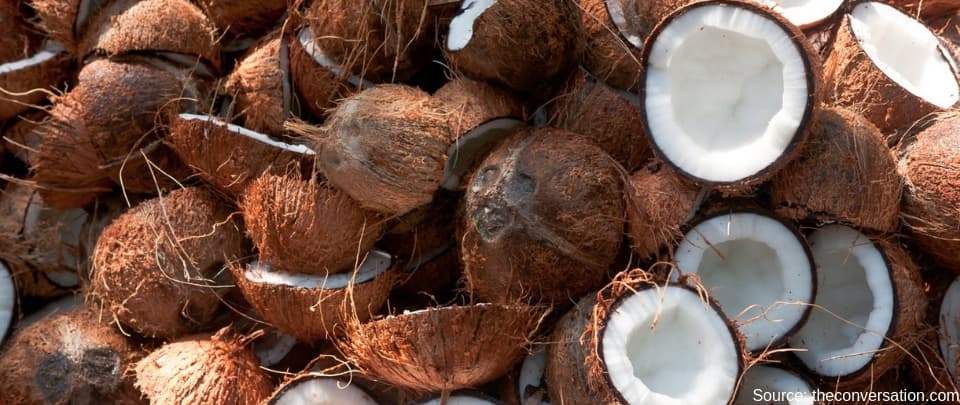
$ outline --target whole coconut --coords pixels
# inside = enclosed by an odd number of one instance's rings
[[[631,175],[625,192],[628,233],[633,251],[641,258],[649,258],[657,256],[665,248],[673,249],[683,238],[682,227],[695,218],[709,195],[709,191],[698,186],[658,163],[652,163]]]

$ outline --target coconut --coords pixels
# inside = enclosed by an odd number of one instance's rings
[[[318,165],[330,183],[344,191],[364,208],[387,214],[400,214],[430,202],[434,194],[440,187],[448,157],[448,151],[455,138],[449,125],[449,113],[444,104],[419,89],[401,85],[382,85],[364,91],[341,102],[323,127],[299,126],[293,129],[319,144]]]
[[[136,385],[151,404],[218,404],[259,405],[269,398],[274,386],[268,376],[260,369],[255,356],[246,346],[250,339],[235,335],[226,327],[213,335],[192,336],[164,345],[135,364]]]
[[[314,155],[315,151],[300,145],[296,145],[275,141],[266,135],[224,122],[216,117],[183,113],[172,120],[168,142],[183,162],[197,172],[201,179],[223,192],[232,195],[238,195],[255,179],[264,173],[282,173],[301,160]]]
[[[791,405],[814,404],[814,387],[803,377],[791,371],[777,367],[762,365],[753,365],[746,370],[741,379],[738,394],[733,404],[740,405],[759,403],[779,403]]]
[[[20,161],[29,165],[35,164],[36,160],[36,152],[42,141],[34,130],[46,114],[40,111],[34,111],[26,114],[22,117],[10,123],[5,127],[0,135],[0,146]]]
[[[907,12],[910,16],[918,16],[924,20],[933,19],[937,17],[941,17],[956,11],[960,8],[960,4],[952,0],[888,0],[888,2],[901,8]]]
[[[290,42],[289,69],[294,88],[299,96],[301,105],[312,115],[318,117],[326,117],[330,109],[336,106],[336,101],[342,98],[350,96],[364,89],[374,86],[373,83],[353,74],[349,70],[330,58],[320,46],[309,26],[302,29],[295,40]]]
[[[709,191],[701,188],[658,163],[650,164],[631,175],[625,189],[627,232],[631,242],[631,248],[641,258],[646,259],[657,255],[665,248],[673,249],[683,237],[682,227],[695,218],[709,195]]]
[[[232,0],[201,0],[196,2],[218,30],[230,38],[235,39],[262,32],[275,24],[283,16],[292,1],[286,0],[253,1],[249,0],[242,1]]]
[[[524,359],[512,372],[503,377],[500,387],[500,397],[506,405],[550,405],[547,387],[545,381],[546,344],[535,348]]]
[[[917,387],[928,393],[957,391],[958,385],[957,373],[958,348],[960,348],[960,337],[957,310],[960,306],[957,301],[960,296],[960,283],[956,279],[955,274],[932,269],[924,274],[929,277],[926,281],[927,298],[930,304],[926,316],[926,321],[922,330],[922,336],[910,350],[911,355],[906,359],[910,380]],[[949,402],[945,397],[942,402],[952,404],[960,403],[960,398]]]
[[[663,20],[648,39],[642,60],[646,73],[641,88],[641,120],[657,155],[679,173],[700,184],[730,190],[738,190],[764,181],[785,165],[799,150],[813,121],[820,98],[819,59],[799,29],[771,10],[753,3],[731,0],[702,1],[681,8]]]
[[[448,60],[455,69],[472,78],[498,83],[511,89],[526,92],[535,91],[568,72],[571,67],[576,65],[577,57],[582,48],[578,4],[572,1],[544,2],[525,0],[468,0],[461,3],[460,13],[450,21],[443,49]]]
[[[299,376],[295,376],[282,385],[278,391],[282,390],[283,386],[295,384],[299,380],[309,380],[315,378],[335,378],[340,380],[340,387],[343,388],[349,385],[358,388],[364,392],[378,404],[410,404],[412,398],[418,398],[423,396],[412,391],[404,389],[373,379],[357,370],[347,361],[342,359],[342,355],[337,347],[332,342],[323,344],[314,353],[315,357]]]
[[[960,125],[960,116],[949,116],[917,135],[915,142],[905,148],[905,154],[899,162],[899,170],[906,184],[901,217],[912,233],[912,240],[926,254],[946,269],[960,270],[960,213],[957,209],[960,204],[960,196],[954,183],[960,174]]]
[[[473,390],[462,390],[457,392],[432,398],[423,402],[418,402],[417,405],[503,405],[503,402],[497,400],[481,392]]]
[[[623,169],[610,157],[587,139],[559,129],[538,128],[521,131],[500,144],[479,166],[465,195],[461,252],[468,288],[484,299],[500,303],[522,298],[538,302],[564,302],[601,286],[607,278],[607,271],[617,256],[624,231]]]
[[[636,96],[615,90],[600,82],[588,72],[579,70],[568,82],[561,95],[555,98],[549,107],[552,125],[580,134],[592,139],[596,144],[613,157],[630,172],[634,171],[654,156],[640,119],[640,110]]]
[[[1,260],[0,263],[0,348],[12,330],[19,311],[18,304],[18,293],[12,272]]]
[[[49,38],[54,41],[63,44],[71,54],[76,55],[79,39],[85,36],[89,28],[91,19],[99,13],[101,8],[108,4],[110,0],[27,0],[26,2],[34,10],[36,17],[35,25]]]
[[[0,63],[5,63],[29,57],[38,42],[38,36],[33,31],[19,7],[19,1],[4,1],[0,6],[0,41]]]
[[[294,175],[281,176],[266,174],[253,182],[242,195],[241,208],[248,235],[259,251],[260,260],[281,271],[319,275],[348,271],[357,263],[359,256],[370,249],[383,232],[384,223],[378,216],[361,208],[348,196],[337,189],[315,180],[301,180]]]
[[[250,130],[275,136],[283,133],[284,121],[291,116],[294,107],[292,94],[290,88],[288,45],[287,39],[279,30],[264,37],[238,61],[234,71],[226,80],[225,89],[236,101],[237,117],[243,120],[243,125]]]
[[[825,63],[824,79],[833,104],[859,112],[886,135],[908,130],[919,119],[933,112],[953,108],[960,99],[960,84],[958,84],[956,62],[940,45],[939,39],[924,25],[893,7],[878,1],[859,2],[842,20],[832,50]]]
[[[0,402],[8,404],[55,404],[78,403],[142,404],[140,397],[125,369],[143,356],[135,344],[106,322],[102,321],[95,309],[82,307],[43,318],[36,323],[21,330],[13,338],[0,357],[0,365],[6,371],[0,375]]]
[[[631,21],[637,21],[642,27],[634,35],[622,34],[619,30],[620,25],[614,23],[610,11],[618,12],[619,21],[623,24],[627,21],[622,13],[622,6],[627,6],[627,10],[636,11],[628,6],[636,2],[625,2],[618,0],[579,0],[582,11],[582,24],[585,40],[584,52],[582,59],[583,67],[605,83],[615,88],[637,91],[641,80],[642,68],[640,63],[642,42],[656,21],[643,21],[631,12]],[[635,6],[651,8],[655,6],[646,2]]]
[[[244,255],[242,231],[228,208],[210,192],[199,188],[188,188],[146,201],[126,212],[107,227],[100,236],[94,253],[91,295],[102,303],[119,323],[145,336],[171,338],[202,327],[214,317],[219,307],[220,296],[228,291],[218,285],[217,280],[222,272],[223,265]]]
[[[898,225],[901,192],[903,183],[898,173],[896,160],[881,134],[874,125],[859,115],[846,110],[829,108],[824,110],[812,129],[810,136],[800,156],[774,177],[770,191],[771,202],[779,215],[795,220],[813,219],[820,222],[839,221],[856,227],[882,232],[894,232]]]
[[[794,1],[772,0],[759,0],[759,3],[769,7],[780,14],[790,22],[802,29],[806,30],[811,29],[823,24],[836,13],[837,13],[844,4],[844,0],[804,0]]]
[[[244,269],[233,265],[234,277],[247,300],[268,323],[304,342],[315,342],[331,338],[340,333],[348,320],[355,319],[361,322],[367,320],[383,306],[397,278],[397,272],[392,270],[392,258],[384,252],[375,250],[366,254],[355,272],[326,275],[311,275],[278,271],[263,263],[254,263]]]
[[[45,47],[36,52],[21,59],[15,60],[0,64],[0,110],[0,121],[7,120],[27,111],[43,102],[47,92],[52,89],[63,87],[65,77],[70,69],[68,57],[62,45],[55,43],[47,43]]]
[[[790,347],[801,350],[794,353],[803,366],[819,377],[840,389],[858,389],[900,364],[919,337],[927,305],[919,272],[906,250],[891,240],[873,239],[851,228],[840,225],[830,225],[817,230],[808,237],[814,259],[818,266],[816,304],[807,321],[788,341]]]
[[[356,385],[345,382],[336,378],[316,376],[307,374],[295,378],[285,383],[275,391],[266,404],[271,405],[330,405],[345,404],[368,405],[378,405],[371,395]]]
[[[361,372],[379,380],[404,388],[420,391],[448,393],[461,388],[474,387],[494,380],[504,374],[521,358],[525,348],[538,327],[544,311],[542,307],[521,305],[478,304],[474,305],[431,308],[400,314],[361,324],[349,323],[347,337],[337,343],[349,360],[358,366]]]

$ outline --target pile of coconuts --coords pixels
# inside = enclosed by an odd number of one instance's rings
[[[555,405],[766,404],[774,393],[810,394],[795,403],[814,403],[813,392],[833,392],[852,404],[864,392],[956,392],[960,386],[960,14],[960,3],[948,0],[0,0],[0,371],[0,404]]]

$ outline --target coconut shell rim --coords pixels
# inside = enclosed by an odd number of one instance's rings
[[[279,398],[297,386],[299,383],[310,380],[333,380],[339,383],[347,383],[347,386],[357,389],[369,397],[373,398],[370,392],[359,385],[354,383],[348,379],[342,377],[318,375],[310,372],[306,372],[284,382],[275,389],[263,403],[263,405],[278,405]]]

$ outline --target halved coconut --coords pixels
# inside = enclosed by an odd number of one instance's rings
[[[18,311],[18,295],[12,272],[7,265],[0,261],[0,348],[12,330]]]
[[[624,221],[623,176],[621,167],[608,155],[585,138],[563,130],[548,128],[529,128],[516,133],[499,144],[478,167],[471,180],[465,196],[462,224],[461,255],[465,268],[467,287],[483,299],[498,302],[511,302],[516,299],[557,303],[571,300],[603,285],[623,239]]]
[[[320,41],[315,38],[309,26],[305,26],[300,32],[296,39],[290,42],[290,62],[289,66],[292,83],[300,98],[300,105],[316,117],[326,117],[330,109],[336,106],[336,100],[350,96],[364,89],[374,87],[373,83],[355,75],[328,56],[320,46]]]
[[[816,26],[824,22],[837,12],[844,3],[844,0],[760,0],[759,2],[771,8],[782,15],[789,21],[798,27],[805,30]]]
[[[698,186],[656,162],[640,169],[631,176],[625,188],[627,231],[633,251],[645,259],[658,255],[664,248],[673,249],[683,237],[682,228],[696,218],[703,204],[709,196],[709,191]]]
[[[270,395],[273,390],[273,385],[268,376],[261,370],[254,354],[247,346],[248,339],[234,335],[230,329],[225,328],[212,335],[191,336],[165,345],[154,351],[135,364],[136,386],[152,404],[216,404],[261,405]]]
[[[893,232],[899,224],[900,202],[903,181],[897,171],[897,162],[881,133],[863,117],[844,109],[825,108],[811,130],[810,136],[800,155],[773,178],[770,195],[778,214],[794,220],[838,221],[861,228],[882,232]]]
[[[397,280],[398,272],[392,271],[393,259],[385,252],[374,250],[367,254],[355,272],[321,275],[288,273],[271,269],[269,265],[262,263],[254,263],[244,268],[233,266],[234,278],[246,298],[266,322],[304,342],[315,342],[331,338],[342,333],[347,322],[353,320],[361,322],[371,318],[385,303],[391,289]]]
[[[184,163],[196,171],[201,179],[227,194],[240,195],[249,184],[264,173],[283,173],[290,169],[299,161],[314,156],[315,152],[311,149],[301,145],[289,144],[271,139],[269,136],[235,125],[227,123],[214,116],[183,113],[171,120],[170,134],[168,140],[173,149]]]
[[[819,60],[800,30],[769,9],[749,2],[717,0],[700,2],[681,8],[663,20],[649,37],[642,60],[646,73],[641,87],[643,100],[642,119],[655,151],[669,165],[685,176],[701,184],[731,189],[737,189],[764,181],[787,163],[800,148],[812,122],[819,99],[820,81]]]
[[[224,265],[245,255],[242,232],[230,208],[210,192],[199,187],[178,190],[144,202],[124,213],[106,228],[100,236],[94,253],[91,296],[99,301],[119,323],[144,336],[171,338],[201,328],[215,316],[220,306],[220,297],[227,292],[223,279]]]
[[[809,314],[817,288],[814,263],[806,244],[797,230],[779,219],[759,213],[735,211],[714,216],[697,223],[690,229],[676,250],[675,261],[680,274],[695,274],[708,295],[716,300],[728,318],[735,322],[744,337],[747,350],[758,352],[777,347],[803,324]]]
[[[466,0],[461,3],[460,13],[450,21],[443,48],[445,55],[454,68],[472,78],[498,83],[511,89],[523,92],[531,92],[543,87],[571,70],[582,47],[579,37],[579,11],[577,3],[572,1],[544,2],[533,0]]]
[[[321,275],[349,271],[383,233],[384,221],[375,214],[362,208],[346,194],[329,185],[312,180],[303,180],[296,173],[282,176],[267,174],[255,180],[243,194],[240,203],[247,234],[257,248],[261,261],[283,272]]]
[[[265,404],[272,405],[336,405],[345,404],[368,405],[379,405],[366,391],[356,385],[336,378],[316,376],[308,374],[293,379],[283,384],[268,400]]]
[[[140,404],[140,393],[134,388],[132,379],[124,371],[143,355],[135,344],[102,318],[94,308],[81,307],[60,314],[44,317],[36,323],[19,331],[0,354],[0,365],[5,371],[0,374],[0,402],[7,404],[52,404],[83,403]]]
[[[925,274],[927,297],[930,303],[926,316],[926,322],[921,332],[922,336],[910,350],[911,354],[907,359],[910,381],[928,393],[957,391],[960,380],[956,377],[960,358],[960,316],[957,312],[960,306],[960,281],[955,274],[932,269]],[[951,401],[945,398],[941,402],[948,404],[960,404],[960,398]]]
[[[463,390],[447,395],[442,395],[423,402],[418,402],[417,405],[503,405],[503,403],[479,391],[467,390]]]
[[[290,84],[288,39],[278,30],[265,36],[245,55],[238,61],[234,70],[225,82],[225,89],[236,103],[236,117],[242,120],[243,126],[254,131],[273,136],[280,136],[284,130],[284,121],[290,117],[295,107]]]
[[[58,89],[64,87],[70,66],[68,56],[63,46],[57,43],[50,42],[37,52],[22,59],[15,60],[0,64],[0,121],[8,120],[41,104],[45,100],[49,90]]]
[[[542,345],[534,348],[524,359],[518,368],[504,377],[505,381],[501,384],[500,397],[507,405],[550,405],[547,385],[545,381],[546,345]]]
[[[733,404],[740,405],[763,403],[771,403],[791,405],[812,405],[816,403],[814,395],[814,388],[809,382],[799,375],[785,369],[771,366],[755,365],[746,370],[741,379],[738,394]]]
[[[920,336],[918,330],[923,321],[927,303],[918,269],[904,249],[892,241],[873,239],[851,228],[840,225],[831,225],[819,229],[811,234],[808,239],[818,270],[816,305],[807,321],[788,341],[791,347],[803,350],[794,352],[803,365],[816,375],[842,389],[861,387],[890,369],[897,366]]]
[[[432,392],[450,392],[462,388],[475,387],[494,380],[507,372],[522,356],[527,343],[531,341],[544,313],[544,307],[522,305],[477,304],[473,305],[430,308],[391,316],[361,324],[349,323],[347,337],[337,342],[349,360],[370,377],[404,388]]]
[[[906,146],[898,167],[906,186],[903,198],[901,218],[911,232],[913,242],[927,255],[946,269],[960,272],[960,213],[957,209],[960,204],[960,193],[957,193],[956,179],[960,178],[960,115],[951,114],[917,135],[915,142]]]
[[[958,82],[957,63],[941,45],[939,39],[923,24],[893,7],[878,1],[865,1],[857,4],[843,19],[831,52],[825,63],[825,82],[832,101],[836,105],[860,112],[886,135],[907,130],[919,119],[932,112],[950,109],[960,101],[960,86]]]

